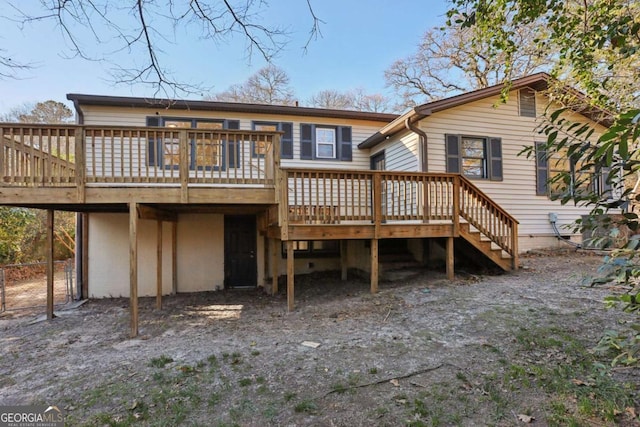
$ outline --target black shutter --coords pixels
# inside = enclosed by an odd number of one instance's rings
[[[490,167],[489,171],[490,177],[489,175],[490,180],[497,181],[503,181],[503,164],[502,155],[501,138],[493,138],[489,138],[489,159]]]
[[[227,140],[228,148],[227,147],[228,154],[228,158],[226,164],[230,168],[235,168],[239,166],[240,158],[240,144],[236,143],[235,136],[228,136],[228,142]],[[239,130],[240,126],[239,120],[224,120],[223,127],[228,130]],[[223,158],[223,160],[223,170],[225,163]],[[224,147],[224,141],[223,144]]]
[[[288,159],[293,159],[293,123],[286,122],[284,123],[280,123],[280,130],[285,133],[281,137],[281,158]]]
[[[238,120],[225,120],[223,125],[225,129],[232,130],[239,130],[240,128],[240,121]]]
[[[611,182],[615,177],[614,173],[611,167],[602,167],[600,173],[600,184],[599,193],[602,198],[611,199],[612,197],[612,186]]]
[[[337,131],[339,155],[338,158],[343,161],[352,161],[352,128],[348,126],[341,126],[337,128]]]
[[[461,169],[460,164],[460,135],[445,134],[446,144],[446,173],[460,173]]]
[[[311,124],[300,124],[300,160],[312,160],[314,157],[314,152],[313,148],[314,144],[314,130],[315,126]]]
[[[548,194],[547,188],[549,176],[547,152],[545,148],[545,142],[535,142],[536,164],[536,194],[544,196]]]
[[[158,154],[161,150],[160,149],[160,141],[153,138],[147,138],[148,142],[148,147],[147,160],[149,166],[155,166],[159,164]],[[146,127],[160,127],[160,117],[154,116],[150,116],[146,118]]]

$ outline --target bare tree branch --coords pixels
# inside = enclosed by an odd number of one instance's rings
[[[286,72],[282,69],[273,65],[269,65],[260,69],[253,75],[248,78],[245,83],[233,85],[224,91],[205,97],[207,99],[221,101],[254,103],[276,105],[294,105],[296,101],[293,88],[290,85],[290,79]]]
[[[381,94],[367,94],[363,88],[358,88],[346,92],[342,92],[335,90],[323,90],[313,95],[307,102],[308,105],[320,108],[337,109],[376,112],[388,112],[392,110],[390,101],[387,97]]]
[[[514,57],[513,63],[508,66],[502,61],[487,54],[488,46],[477,41],[473,29],[456,27],[434,28],[426,31],[415,54],[395,62],[384,72],[387,86],[393,88],[403,101],[401,107],[410,107],[422,102],[431,101],[459,93],[500,83],[508,72],[523,75],[539,70],[547,64],[547,60],[536,56],[533,49],[535,36],[541,33],[532,30],[533,27],[511,28],[520,42],[518,55]]]
[[[265,25],[261,15],[268,7],[267,2],[252,0],[235,1],[226,0],[41,0],[39,6],[27,5],[21,0],[8,0],[12,10],[0,14],[23,29],[28,25],[36,26],[51,22],[55,23],[67,44],[67,57],[77,57],[87,60],[109,63],[115,83],[126,84],[142,83],[168,95],[182,93],[202,93],[205,88],[200,84],[189,83],[175,77],[167,65],[167,47],[177,42],[177,31],[185,31],[192,26],[198,26],[202,32],[201,39],[215,43],[238,36],[247,41],[247,58],[251,58],[255,52],[269,63],[277,56],[289,41],[288,32],[281,27]],[[7,55],[0,55],[0,78],[12,76],[28,66],[13,60]],[[307,7],[312,20],[310,37],[305,46],[320,33],[321,20],[315,14],[311,0],[307,0]]]

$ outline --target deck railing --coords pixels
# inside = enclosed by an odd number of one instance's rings
[[[371,223],[378,225],[412,221],[418,223],[451,223],[457,229],[461,220],[467,222],[510,255],[517,254],[517,221],[468,180],[458,174],[447,174],[377,171],[355,171],[295,169],[282,169],[281,217],[287,221],[282,225],[294,224],[320,225],[335,224]]]
[[[502,208],[467,179],[460,175],[460,216],[502,249],[512,255],[518,251],[517,242],[518,244],[517,231],[518,221]]]
[[[76,181],[76,167],[75,163],[76,147],[76,128],[71,126],[36,126],[8,125],[2,124],[0,128],[0,173],[2,177],[2,185],[15,186],[64,186],[73,185]]]
[[[55,186],[133,184],[147,185],[152,184],[186,185],[193,184],[240,184],[264,186],[273,186],[279,150],[279,133],[215,129],[185,129],[134,127],[100,127],[96,126],[0,124],[0,169],[3,185],[14,186]]]
[[[461,219],[468,223],[509,254],[517,253],[517,221],[464,177],[454,174],[416,173],[409,172],[299,169],[279,169],[280,133],[216,129],[191,129],[132,127],[101,127],[97,126],[0,124],[0,187],[77,187],[80,202],[85,186],[161,185],[186,187],[196,185],[242,185],[274,188],[278,182],[279,219],[287,224],[343,224],[366,223],[379,225],[398,221],[424,223],[444,222],[453,224],[457,235]]]
[[[123,128],[85,127],[84,132],[86,159],[86,183],[145,183],[178,184],[186,180],[190,184],[243,184],[274,185],[274,147],[277,133],[201,129],[141,128]]]

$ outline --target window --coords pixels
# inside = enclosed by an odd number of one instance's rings
[[[190,141],[190,152],[189,157],[190,169],[223,169],[227,167],[236,167],[239,159],[239,145],[232,141],[228,142],[224,140],[207,138],[206,130],[239,129],[239,120],[222,120],[160,117],[153,116],[147,118],[147,126],[154,126],[183,129],[201,129],[202,133],[196,132],[196,137]],[[166,168],[179,169],[180,147],[178,138],[161,137],[163,138],[149,138],[148,144],[148,166],[160,166]]]
[[[200,168],[220,168],[224,164],[223,160],[225,156],[223,141],[204,138],[204,133],[195,140],[197,141],[192,141],[192,149],[195,153],[195,165],[191,164],[191,168],[197,167]],[[208,130],[223,129],[223,122],[208,122],[198,121],[195,128]]]
[[[335,257],[340,255],[340,248],[339,241],[335,240],[322,240],[320,241],[294,241],[294,256],[297,257],[308,258],[331,257]],[[282,242],[282,257],[286,258],[287,255],[286,242]]]
[[[462,150],[461,154],[462,164],[462,172],[465,176],[473,178],[487,178],[487,159],[486,140],[485,138],[469,137],[462,137]]]
[[[330,128],[316,127],[315,131],[316,133],[316,158],[325,158],[332,159],[336,158],[336,136],[334,128]]]
[[[352,161],[352,129],[348,126],[332,126],[309,124],[300,124],[300,159],[305,160],[331,160]]]
[[[519,108],[519,112],[520,116],[525,117],[530,117],[534,118],[537,116],[536,111],[536,92],[529,88],[526,88],[519,90],[518,95]]]
[[[467,177],[475,179],[503,180],[501,139],[494,137],[486,137],[448,134],[445,135],[446,147],[446,169],[448,173],[460,173]]]
[[[554,198],[568,196],[574,197],[590,193],[594,191],[601,195],[610,197],[612,190],[612,168],[602,167],[596,173],[596,169],[582,170],[581,162],[567,155],[567,147],[549,155],[545,142],[535,142],[536,158],[536,194]]]
[[[377,153],[371,157],[371,166],[370,166],[372,170],[386,170],[386,163],[385,152],[384,150],[378,153]]]
[[[260,131],[276,131],[283,132],[281,139],[281,150],[280,157],[286,159],[293,159],[293,123],[285,122],[265,122],[253,121],[253,130]],[[266,148],[266,141],[252,141],[252,157],[264,157]]]

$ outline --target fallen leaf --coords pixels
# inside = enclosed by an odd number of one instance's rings
[[[532,423],[535,419],[534,417],[524,414],[519,414],[517,417],[519,421],[526,423]]]
[[[396,379],[392,379],[391,378],[390,383],[396,387],[399,387],[399,381]]]
[[[305,341],[300,345],[312,348],[314,348],[314,349],[320,346],[320,343],[315,342],[311,341]]]
[[[573,379],[570,381],[576,385],[581,386],[586,385],[586,383],[581,380],[577,379]]]
[[[638,415],[636,412],[634,407],[628,407],[624,410],[634,419],[638,417]]]

